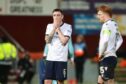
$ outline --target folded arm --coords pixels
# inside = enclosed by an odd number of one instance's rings
[[[60,40],[63,46],[64,44],[64,47],[67,43],[69,39],[69,36],[65,36],[61,31],[60,28],[57,28],[56,31],[58,34]]]
[[[45,40],[47,44],[50,43],[51,43],[53,37],[55,32],[56,28],[53,28],[53,29],[50,34],[46,34],[45,39]]]

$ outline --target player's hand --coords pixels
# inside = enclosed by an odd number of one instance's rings
[[[54,27],[56,29],[60,27],[60,23],[58,22],[54,22],[53,28]]]
[[[59,26],[58,28],[56,28],[55,32],[61,31],[60,30]]]
[[[103,57],[103,55],[99,55],[99,61],[101,61]]]

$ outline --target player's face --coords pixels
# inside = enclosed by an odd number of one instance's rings
[[[104,22],[104,19],[105,13],[101,11],[98,11],[97,14],[97,18],[98,18],[100,22]]]
[[[56,22],[61,22],[63,20],[63,16],[61,12],[57,11],[55,12],[53,12],[53,21]]]

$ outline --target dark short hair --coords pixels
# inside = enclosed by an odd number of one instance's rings
[[[100,5],[102,6],[97,7],[97,11],[101,11],[107,13],[111,18],[112,16],[112,9],[110,7],[105,5]]]
[[[58,9],[54,9],[52,13],[56,12],[60,12],[63,16],[64,15],[62,10],[57,8]]]

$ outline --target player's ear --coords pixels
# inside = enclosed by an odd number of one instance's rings
[[[62,19],[64,19],[64,15],[62,15]]]

